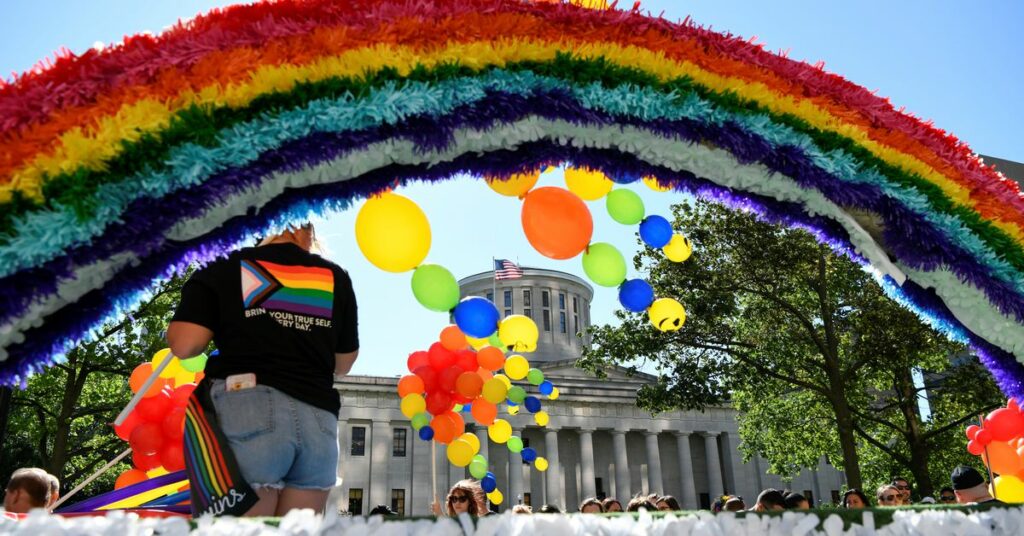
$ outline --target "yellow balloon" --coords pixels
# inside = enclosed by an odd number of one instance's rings
[[[416,393],[411,393],[402,398],[400,406],[402,414],[411,419],[414,416],[425,411],[426,409],[426,405],[424,397],[420,394]]]
[[[527,173],[515,174],[508,178],[486,177],[487,185],[494,191],[502,195],[512,197],[520,197],[525,195],[537,182],[540,175],[539,170]]]
[[[468,432],[463,434],[458,438],[470,444],[474,455],[480,451],[481,444],[479,439],[476,434]]]
[[[424,213],[416,203],[405,197],[390,192],[367,200],[360,210],[356,218],[355,229],[357,243],[362,253],[372,264],[385,271],[398,273],[412,270],[422,263],[429,251],[431,243],[430,225]]]
[[[557,170],[558,168],[554,166],[547,166],[543,171],[542,173],[545,174],[553,172]]]
[[[642,178],[642,182],[651,189],[657,192],[666,192],[671,190],[670,187],[661,185],[658,181],[656,177],[650,176],[646,176]]]
[[[500,374],[496,374],[492,377],[499,380],[505,385],[506,391],[512,387],[512,383],[506,375]]]
[[[190,383],[195,383],[196,373],[188,371],[182,368],[180,373],[174,376],[174,386],[177,387]]]
[[[510,315],[504,319],[499,323],[498,336],[504,346],[514,352],[523,352],[528,351],[532,346],[535,350],[539,334],[538,329],[534,321],[528,317],[523,315]]]
[[[504,370],[508,378],[512,380],[521,380],[527,376],[530,367],[529,363],[523,356],[517,355],[512,355],[507,358],[504,365]]]
[[[467,467],[472,460],[474,453],[470,444],[465,440],[460,438],[451,442],[447,448],[447,456],[449,461],[454,465],[458,467]]]
[[[508,414],[513,416],[518,414],[520,411],[520,407],[517,405],[513,406],[508,406]]]
[[[170,473],[163,466],[159,466],[146,472],[146,474],[149,478],[153,478],[165,475]]]
[[[496,419],[488,428],[488,435],[491,440],[499,444],[503,444],[508,441],[512,434],[512,429],[510,424],[506,421],[502,419]]]
[[[500,490],[495,489],[485,495],[490,502],[497,505],[503,503],[503,495]]]
[[[675,262],[684,262],[689,258],[692,252],[692,245],[688,238],[680,234],[674,234],[667,245],[662,248],[663,252],[670,261]]]
[[[164,360],[170,357],[173,360],[163,369],[159,375],[160,378],[173,378],[187,372],[181,365],[179,359],[171,355],[170,349],[164,349],[155,353],[151,361],[152,369],[156,370]]]
[[[675,331],[681,328],[685,322],[686,316],[684,307],[677,301],[671,298],[660,298],[654,302],[648,310],[650,323],[659,330],[665,332]]]
[[[1024,483],[1017,477],[1013,475],[1002,475],[995,478],[993,483],[990,488],[994,487],[994,491],[993,495],[1001,501],[1008,503],[1016,503],[1014,504],[1024,503]]]
[[[494,377],[483,384],[482,391],[482,395],[484,399],[493,404],[498,404],[504,401],[507,395],[508,388],[502,380],[496,377]]]
[[[483,348],[490,345],[489,340],[485,338],[486,339],[481,339],[465,336],[470,345],[473,349],[478,351]]]
[[[555,400],[558,399],[560,395],[560,391],[557,387],[553,387],[551,394],[547,397],[551,400]]]
[[[600,199],[606,195],[612,190],[614,183],[606,176],[602,172],[578,168],[568,168],[565,172],[565,177],[567,188],[581,198],[587,201],[594,201]]]
[[[534,414],[534,418],[537,425],[544,427],[549,423],[550,419],[549,414],[545,411],[541,410]]]
[[[543,457],[537,457],[535,460],[534,465],[537,470],[543,472],[547,470],[549,466],[548,461]]]

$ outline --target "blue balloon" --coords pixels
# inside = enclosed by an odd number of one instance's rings
[[[639,313],[645,311],[653,303],[655,296],[653,289],[644,279],[632,279],[624,282],[619,288],[619,299],[620,303],[626,310]]]
[[[672,226],[664,217],[656,215],[652,215],[647,217],[640,223],[639,232],[642,239],[647,245],[653,248],[661,248],[668,244],[672,238],[673,232]]]
[[[471,404],[469,403],[463,405],[462,412],[466,413],[470,413],[471,411]]]
[[[487,494],[495,490],[497,485],[495,475],[491,472],[487,472],[485,476],[480,480],[481,487]]]
[[[526,447],[521,450],[520,454],[524,462],[533,462],[537,458],[537,454],[536,450],[531,447]]]
[[[434,436],[434,432],[432,428],[428,425],[419,429],[418,434],[421,440],[428,441],[432,440]]]
[[[614,182],[618,184],[629,184],[637,181],[641,179],[640,175],[635,173],[627,172],[617,173],[608,175],[610,179]]]
[[[460,301],[453,311],[454,321],[461,331],[467,335],[476,338],[486,339],[497,330],[500,317],[498,310],[493,303],[483,297],[471,296]]]
[[[541,407],[541,401],[537,397],[533,396],[527,396],[524,401],[524,405],[529,412],[534,413],[540,411]]]
[[[554,386],[550,381],[544,380],[539,386],[539,392],[544,395],[550,395],[553,391]]]
[[[517,406],[518,404],[510,399],[507,399],[505,403],[509,406]]]

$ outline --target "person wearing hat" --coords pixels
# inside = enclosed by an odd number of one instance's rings
[[[974,468],[967,466],[958,466],[953,470],[951,475],[952,487],[958,503],[963,505],[976,504],[1003,504],[1002,502],[992,497],[989,492],[984,477]]]

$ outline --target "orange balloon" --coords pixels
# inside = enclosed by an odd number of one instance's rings
[[[566,189],[555,187],[543,187],[530,191],[525,197],[521,212],[521,219],[524,232],[529,242],[538,252],[547,257],[559,260],[571,259],[581,253],[590,243],[593,232],[593,222],[591,214],[584,202],[576,195]]]
[[[205,379],[205,373],[204,371],[200,371],[196,373],[195,374],[195,378],[193,383],[194,383],[198,384],[204,377]]]
[[[132,392],[136,394],[152,373],[153,369],[151,363],[146,362],[137,366],[133,371],[129,379],[129,385]],[[161,392],[173,379],[158,378],[144,395],[144,398],[149,398],[155,396]]]
[[[403,399],[406,395],[415,393],[420,394],[424,393],[425,389],[424,383],[422,379],[414,374],[410,374],[402,377],[398,384],[398,394]]]
[[[461,395],[467,398],[476,398],[480,394],[483,384],[482,378],[475,372],[464,372],[456,379],[456,391]]]
[[[477,423],[486,426],[490,426],[494,421],[497,416],[497,406],[491,403],[482,397],[478,397],[471,403],[471,413]]]
[[[493,373],[481,367],[475,372],[481,377],[483,384],[493,378]]]
[[[465,424],[461,416],[451,411],[449,411],[438,415],[433,418],[430,425],[434,432],[434,440],[443,444],[448,444],[456,438],[462,435],[465,431]]]
[[[115,482],[115,490],[120,489],[149,479],[145,472],[134,468],[121,473],[117,478]]]
[[[488,346],[483,348],[477,352],[477,361],[481,368],[491,371],[494,371],[502,368],[504,364],[505,358],[504,352],[500,349],[492,346]]]
[[[1016,448],[1015,449],[1016,441],[1007,442],[1001,441],[992,441],[987,447],[987,452],[982,454],[982,459],[991,469],[995,473],[1002,475],[1013,475],[1022,470],[1021,461]]]
[[[440,343],[447,349],[453,351],[461,350],[468,347],[468,341],[464,333],[455,325],[449,325],[442,330],[440,334]]]

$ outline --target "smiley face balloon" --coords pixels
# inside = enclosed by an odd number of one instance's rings
[[[675,331],[681,328],[685,322],[686,314],[684,307],[677,300],[670,298],[660,298],[654,302],[648,310],[649,318],[652,325],[659,330],[665,332]]]

